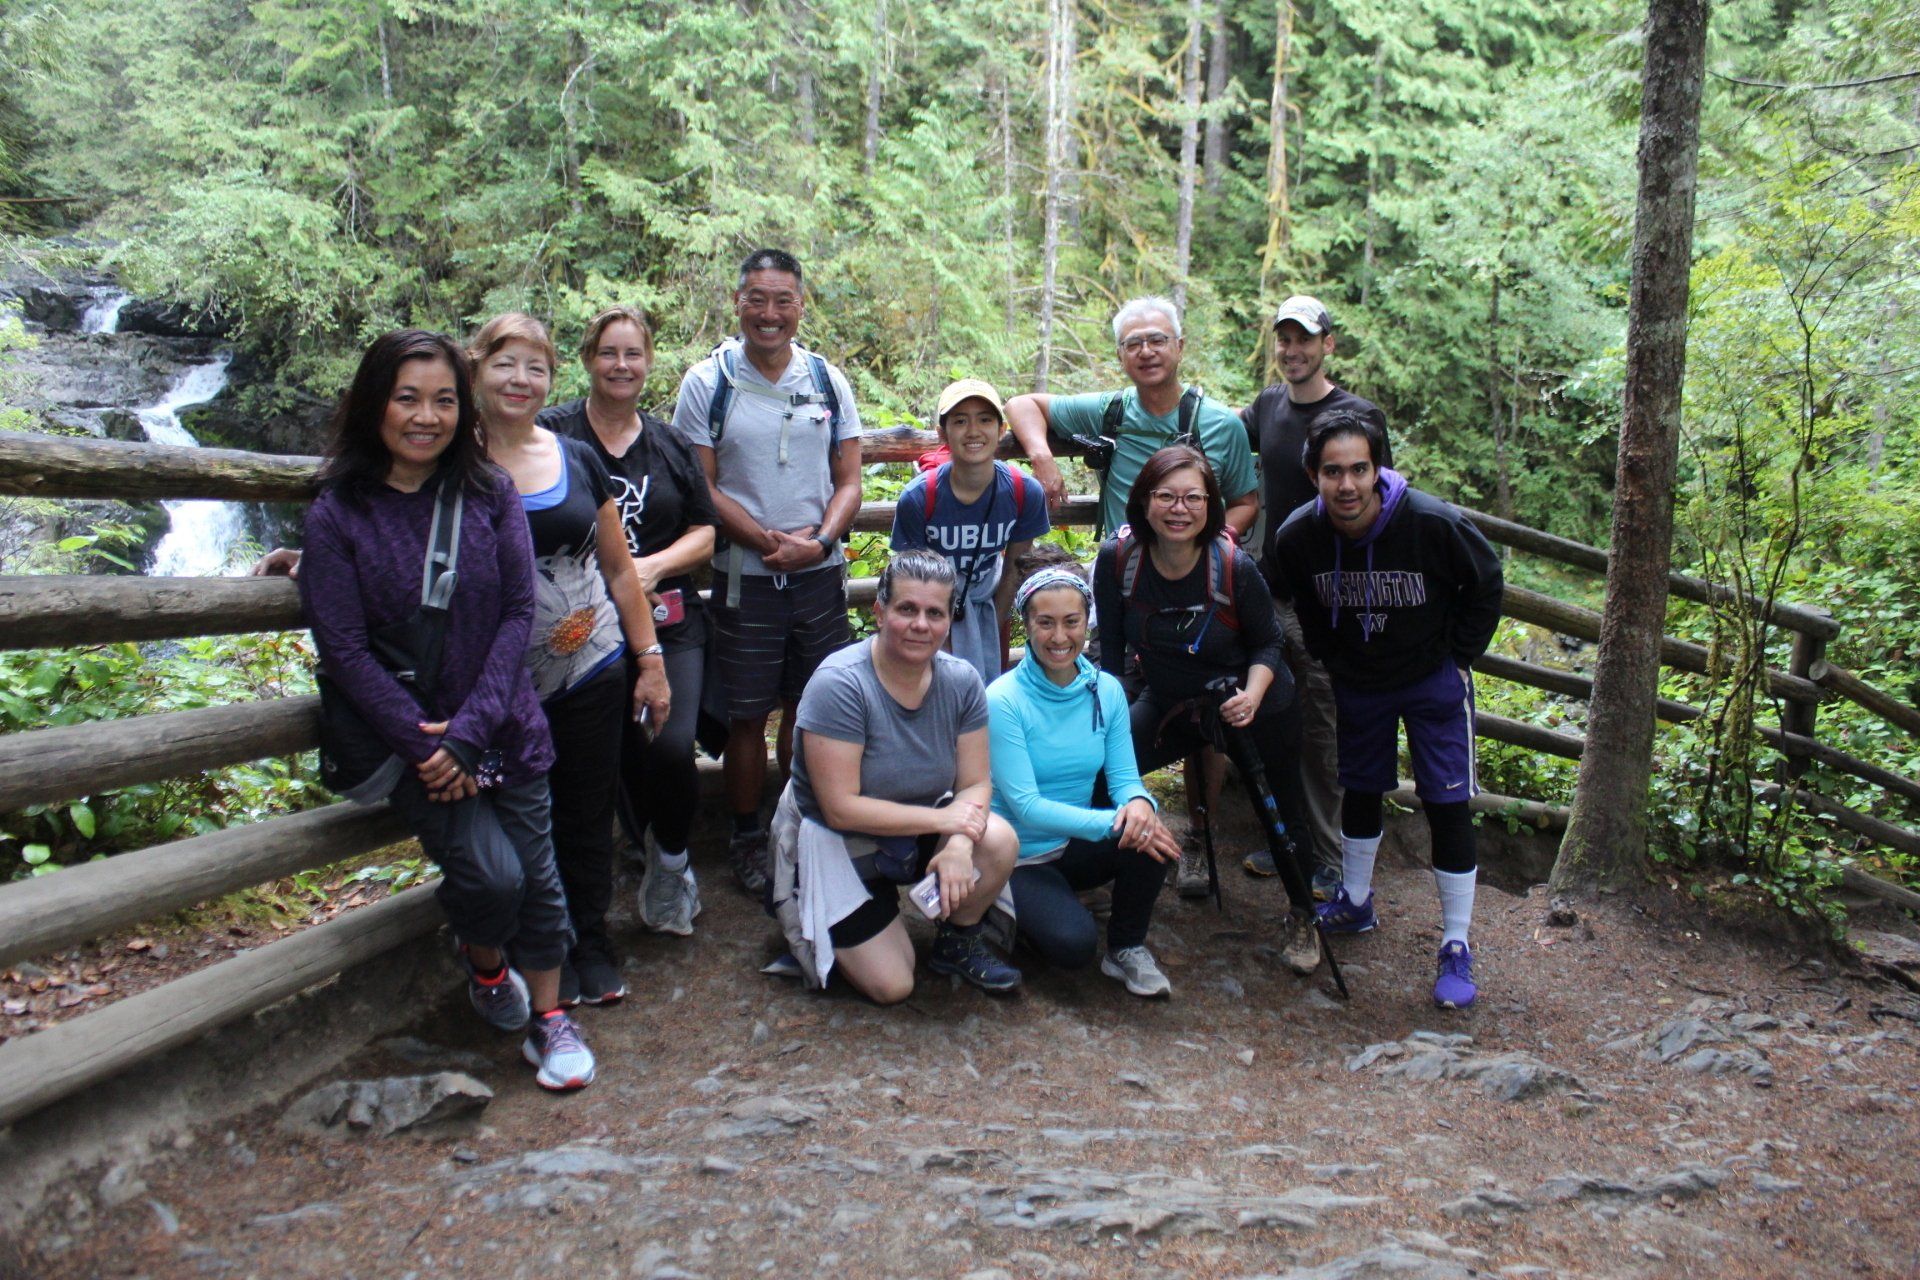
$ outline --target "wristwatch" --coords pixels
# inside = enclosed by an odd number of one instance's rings
[[[813,540],[819,544],[823,551],[823,558],[830,558],[834,553],[838,541],[823,534],[816,534]]]

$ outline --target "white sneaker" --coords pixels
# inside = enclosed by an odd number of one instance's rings
[[[1123,982],[1129,992],[1139,997],[1150,998],[1170,996],[1170,982],[1159,968],[1154,958],[1143,944],[1107,952],[1101,962],[1101,969],[1104,974]]]
[[[563,1013],[557,1012],[551,1015],[534,1017],[527,1027],[527,1037],[523,1044],[523,1058],[539,1069],[536,1078],[540,1086],[551,1091],[567,1091],[585,1087],[595,1079],[596,1064],[575,1023]]]
[[[696,882],[690,865],[675,873],[661,866],[659,849],[649,836],[647,843],[646,873],[640,892],[639,913],[643,924],[653,931],[689,937],[693,932],[693,921],[701,909]]]

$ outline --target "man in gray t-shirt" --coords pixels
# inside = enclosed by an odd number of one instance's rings
[[[859,417],[845,375],[795,341],[805,306],[801,264],[782,250],[760,249],[743,261],[734,300],[741,331],[688,371],[681,382],[672,424],[687,438],[706,475],[721,534],[714,561],[709,697],[729,724],[723,777],[734,826],[732,849],[735,876],[750,895],[763,895],[767,882],[767,837],[761,817],[767,722],[776,704],[783,710],[776,748],[782,771],[791,769],[794,708],[820,660],[853,639],[846,614],[845,568],[840,543],[859,511],[862,478]]]
[[[862,746],[860,795],[912,805],[934,805],[954,790],[957,766],[956,747],[960,735],[986,727],[988,712],[982,681],[969,663],[948,653],[936,653],[932,682],[920,707],[907,710],[885,690],[873,666],[870,641],[838,651],[822,662],[798,706],[797,724],[803,739],[793,761],[792,780],[796,803],[804,817],[826,824],[806,770],[804,735],[813,734]]]

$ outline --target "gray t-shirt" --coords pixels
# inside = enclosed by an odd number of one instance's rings
[[[912,805],[932,805],[955,789],[958,739],[962,734],[985,728],[989,717],[982,679],[969,663],[946,652],[936,653],[932,682],[920,707],[908,711],[886,691],[874,669],[871,638],[835,652],[823,661],[808,683],[799,704],[791,784],[802,815],[825,822],[812,789],[805,761],[805,736],[811,734],[862,745],[860,795]]]
[[[721,376],[719,356],[710,356],[691,367],[681,381],[672,424],[693,446],[715,449],[715,481],[720,491],[740,504],[764,529],[793,530],[821,523],[833,493],[829,441],[858,438],[862,430],[850,386],[841,371],[829,363],[827,371],[840,405],[840,420],[829,423],[830,411],[824,404],[792,405],[790,396],[818,393],[807,351],[795,343],[789,363],[777,383],[769,383],[749,362],[738,338],[729,338],[720,349],[734,354],[734,385],[719,442],[716,446],[708,418],[717,378]],[[740,572],[757,575],[769,574],[757,553],[740,547]],[[716,551],[714,567],[723,572],[729,568],[730,551]],[[838,545],[822,564],[839,565],[845,561]]]

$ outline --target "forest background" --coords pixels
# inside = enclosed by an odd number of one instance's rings
[[[1644,7],[1625,0],[1546,6],[1519,0],[1190,0],[1186,3],[843,0],[671,4],[582,0],[102,0],[83,8],[10,0],[0,10],[0,230],[19,254],[110,269],[133,291],[213,313],[276,378],[241,391],[263,415],[303,393],[332,397],[368,337],[403,322],[460,331],[508,307],[550,318],[564,349],[590,313],[616,300],[648,306],[660,331],[652,400],[666,407],[682,370],[729,330],[732,265],[759,243],[791,247],[809,268],[808,342],[846,367],[870,422],[921,419],[938,387],[957,375],[1066,393],[1116,385],[1108,319],[1127,295],[1172,292],[1188,304],[1188,378],[1239,404],[1268,381],[1267,323],[1285,294],[1319,295],[1342,325],[1334,378],[1385,408],[1404,471],[1453,500],[1584,541],[1604,543],[1619,413]],[[1706,91],[1676,566],[1840,615],[1835,660],[1912,700],[1920,645],[1914,386],[1919,375],[1920,11],[1897,0],[1733,0],[1714,9]],[[1672,690],[1718,714],[1664,734],[1656,802],[1671,821],[1666,857],[1753,860],[1789,898],[1835,875],[1831,837],[1792,815],[1755,816],[1752,784],[1772,768],[1744,731],[1765,692],[1723,677]],[[1675,608],[1673,630],[1712,642],[1727,674],[1786,644],[1752,616]],[[1920,751],[1876,720],[1823,712],[1822,738],[1912,776]],[[1571,764],[1495,749],[1493,778],[1516,794],[1564,801]],[[1515,688],[1505,709],[1545,723],[1578,722],[1580,707]],[[97,838],[57,813],[32,815],[43,843],[82,856]],[[1515,579],[1597,603],[1598,584],[1517,562]],[[1842,777],[1833,798],[1913,821]],[[570,364],[555,395],[582,387]]]

